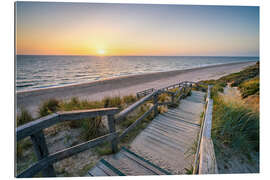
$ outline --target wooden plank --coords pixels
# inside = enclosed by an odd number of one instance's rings
[[[197,140],[197,145],[195,157],[193,165],[193,174],[196,174],[198,170],[198,162],[199,162],[198,160],[200,151],[201,141],[204,124],[205,116],[206,108],[208,103],[206,100],[206,104],[203,112],[204,112],[203,114],[203,118],[201,124],[199,135],[198,142]]]
[[[202,138],[202,145],[200,149],[201,154],[200,157],[199,174],[218,174],[217,164],[215,156],[214,147],[213,143],[211,138],[203,137]]]
[[[116,122],[118,122],[124,119],[128,114],[134,110],[139,106],[146,102],[147,100],[151,99],[154,95],[158,93],[158,91],[156,91],[144,97],[138,101],[128,107],[122,111],[117,115],[116,116]]]
[[[99,109],[81,110],[72,111],[68,111],[58,112],[57,113],[59,116],[59,120],[62,121],[76,120],[86,118],[99,116],[112,115],[113,115],[119,112],[119,109],[117,108],[101,108]]]
[[[44,134],[42,130],[38,132],[32,135],[31,134],[31,139],[33,143],[35,153],[38,159],[39,160],[40,160],[47,157],[49,154],[49,153],[46,142]],[[56,177],[54,169],[52,165],[50,165],[42,171],[43,176],[46,177]]]
[[[217,174],[218,172],[216,160],[215,155],[214,146],[211,137],[212,120],[213,100],[212,100],[210,95],[211,90],[211,86],[208,86],[207,105],[206,111],[205,114],[205,118],[203,126],[201,143],[200,150],[200,157],[199,170],[199,174]]]
[[[120,176],[125,176],[125,174],[120,171],[120,170],[115,167],[110,163],[104,159],[103,158],[99,161],[102,163],[107,167],[113,171],[115,173]]]
[[[97,165],[96,166],[98,167],[103,171],[109,176],[118,176],[118,174],[113,171],[113,170],[108,167],[103,163],[105,161],[99,161]]]
[[[16,137],[17,141],[19,141],[24,138],[31,135],[36,133],[40,131],[45,128],[49,127],[59,122],[59,119],[58,114],[54,113],[54,114],[49,115],[38,119],[38,120],[33,121],[18,127],[17,129],[16,127]]]
[[[156,175],[167,175],[165,174],[152,166],[145,161],[144,161],[141,159],[140,159],[127,151],[123,151],[122,154],[138,164],[139,165],[149,170],[155,174]]]
[[[108,176],[108,174],[106,174],[103,170],[96,166],[89,171],[88,172],[89,175],[92,176]]]
[[[203,136],[208,137],[206,138],[211,138],[211,134],[212,122],[212,113],[213,105],[213,101],[212,99],[208,99],[207,107],[205,115],[205,119],[203,132]]]
[[[153,171],[153,168],[158,170],[159,171],[158,174],[172,175],[171,174],[171,173],[154,164],[147,160],[141,156],[139,156],[139,155],[124,147],[122,147],[123,151],[124,153],[125,151],[125,155],[129,154],[136,158],[136,159],[138,163],[143,162],[144,162],[148,165],[144,167],[148,168],[146,169],[152,169]],[[139,159],[140,161],[140,162],[138,162]]]
[[[106,141],[109,141],[116,137],[118,133],[116,131],[115,133],[111,133],[97,138],[83,143],[77,145],[66,149],[62,150],[50,155],[47,157],[40,160],[29,168],[27,169],[17,176],[18,178],[27,177],[32,177],[37,173],[47,167],[51,164],[68,157],[86,150],[96,146]]]
[[[145,118],[149,115],[151,115],[149,114],[153,111],[154,107],[153,105],[152,107],[139,118],[127,128],[125,129],[123,133],[119,136],[119,139],[121,139],[129,132],[135,127],[137,127],[135,126],[139,123]]]

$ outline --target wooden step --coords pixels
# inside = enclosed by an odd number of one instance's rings
[[[118,169],[112,165],[107,161],[103,159],[101,159],[94,168],[93,168],[87,173],[91,176],[125,176],[125,174],[123,173]]]
[[[195,127],[199,127],[200,125],[196,123],[191,122],[188,120],[183,119],[176,116],[176,115],[174,116],[169,114],[163,113],[165,114],[160,115],[160,119],[166,121],[170,121],[172,124],[173,125],[181,124],[181,126],[189,128]]]
[[[191,120],[193,119],[188,119],[182,118],[176,115],[176,114],[165,113],[161,115],[165,116],[164,117],[173,121],[174,119],[177,123],[177,121],[179,122],[183,122],[190,125],[198,127],[200,126],[199,121],[199,117],[196,121],[196,119]]]
[[[159,167],[147,160],[135,153],[128,149],[124,147],[122,149],[124,150],[123,153],[141,165],[145,167],[153,172],[158,175],[170,175],[172,174],[167,171]]]
[[[167,171],[161,168],[148,161],[130,150],[124,147],[117,153],[117,154],[112,156],[106,160],[102,159],[98,162],[96,166],[87,173],[91,176],[114,176],[133,175],[167,175],[171,174]]]

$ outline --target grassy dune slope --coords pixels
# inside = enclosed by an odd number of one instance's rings
[[[212,97],[214,101],[212,135],[220,171],[222,173],[235,173],[258,172],[259,170],[258,158],[259,154],[259,62],[257,64],[237,73],[228,75],[216,80],[202,81],[205,83],[213,85],[212,92]],[[235,96],[231,94],[226,96],[226,92],[223,94],[225,88],[236,92]],[[240,93],[239,97],[237,97],[237,93]]]

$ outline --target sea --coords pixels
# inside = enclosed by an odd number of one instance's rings
[[[16,69],[15,73],[16,77],[16,91],[19,92],[54,87],[58,87],[83,83],[93,82],[98,80],[102,80],[110,78],[140,74],[158,72],[189,69],[193,68],[238,62],[259,61],[259,57],[219,57],[209,56],[211,57],[203,56],[99,56],[58,56],[36,55],[17,55],[15,60],[16,65]]]

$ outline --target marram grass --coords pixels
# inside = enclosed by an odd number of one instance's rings
[[[220,143],[231,148],[236,152],[240,152],[244,154],[249,155],[250,152],[254,151],[259,152],[259,113],[255,112],[243,105],[236,102],[225,102],[221,96],[214,96],[213,122],[212,129],[212,137],[214,142],[216,146]]]

